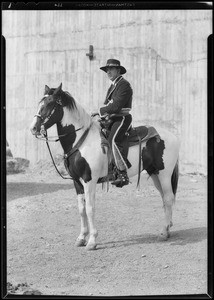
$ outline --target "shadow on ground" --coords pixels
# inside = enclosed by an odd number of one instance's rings
[[[9,182],[11,183],[7,183],[6,193],[6,197],[7,201],[10,201],[18,198],[22,198],[28,196],[32,196],[47,193],[51,193],[60,190],[65,190],[70,189],[73,187],[73,183],[69,184],[59,184],[47,183],[27,182]]]
[[[192,228],[184,230],[177,231],[171,232],[171,234],[170,238],[166,241],[160,241],[158,240],[158,236],[153,234],[145,234],[132,236],[128,239],[111,241],[99,244],[97,249],[113,248],[124,247],[133,245],[137,244],[142,245],[140,244],[159,243],[168,243],[172,246],[179,245],[184,245],[197,243],[207,239],[207,228],[205,227],[199,227],[197,228]]]

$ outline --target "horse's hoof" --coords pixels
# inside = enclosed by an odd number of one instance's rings
[[[170,236],[169,232],[168,232],[164,234],[162,232],[158,237],[158,241],[167,241]]]
[[[87,244],[86,246],[86,250],[91,251],[92,250],[96,250],[97,244]]]
[[[82,247],[86,245],[86,240],[84,239],[80,239],[78,237],[75,243],[75,246],[78,247]]]

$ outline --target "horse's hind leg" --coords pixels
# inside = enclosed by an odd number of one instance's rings
[[[164,225],[159,236],[159,240],[167,240],[169,236],[169,228],[173,225],[172,222],[172,207],[174,200],[174,194],[172,193],[171,184],[171,183],[166,180],[166,177],[164,181],[160,182],[158,175],[151,175],[151,177],[153,181],[155,186],[160,193],[161,197],[162,197],[164,210],[165,216],[165,220]]]
[[[155,186],[160,193],[162,198],[163,198],[163,193],[162,189],[158,176],[154,174],[152,174],[151,177],[153,181]]]
[[[160,234],[159,239],[162,240],[166,240],[168,239],[170,235],[169,230],[172,225],[173,225],[172,220],[172,207],[174,203],[175,199],[175,195],[173,193],[171,183],[171,176],[164,175],[164,177],[159,176],[159,178],[162,190],[162,194],[163,204],[165,216],[165,223]]]
[[[74,185],[77,193],[78,207],[80,216],[81,224],[81,228],[80,233],[75,243],[76,246],[78,247],[85,246],[86,244],[86,236],[87,236],[89,232],[88,228],[88,224],[86,212],[85,203],[85,198],[83,186],[82,187],[81,183],[74,182]]]

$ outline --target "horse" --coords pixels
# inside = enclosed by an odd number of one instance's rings
[[[80,233],[75,242],[76,247],[86,246],[86,250],[93,250],[97,249],[97,241],[98,231],[95,225],[95,204],[96,186],[99,182],[100,178],[106,178],[109,170],[109,150],[107,146],[102,144],[101,124],[97,118],[93,118],[67,91],[62,91],[62,82],[58,88],[49,88],[46,84],[44,95],[39,102],[38,110],[30,126],[31,133],[36,137],[43,136],[52,125],[56,124],[60,143],[64,152],[65,166],[73,181],[77,196],[81,224]],[[128,170],[128,177],[136,176],[139,172],[146,170],[160,194],[163,202],[164,212],[165,216],[162,228],[159,235],[159,239],[166,240],[170,237],[170,227],[172,227],[172,207],[175,201],[179,175],[179,142],[177,137],[170,132],[164,129],[159,129],[158,133],[160,138],[154,141],[152,138],[140,142],[141,149],[140,156],[140,170],[139,169],[139,145],[134,145],[129,148],[128,152],[128,156],[131,166]]]

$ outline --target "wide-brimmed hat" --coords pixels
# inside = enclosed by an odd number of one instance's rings
[[[108,59],[106,65],[102,67],[100,67],[100,69],[106,72],[107,72],[107,68],[110,67],[115,67],[120,68],[121,72],[121,75],[126,73],[126,69],[122,66],[120,65],[120,61],[115,59]]]

